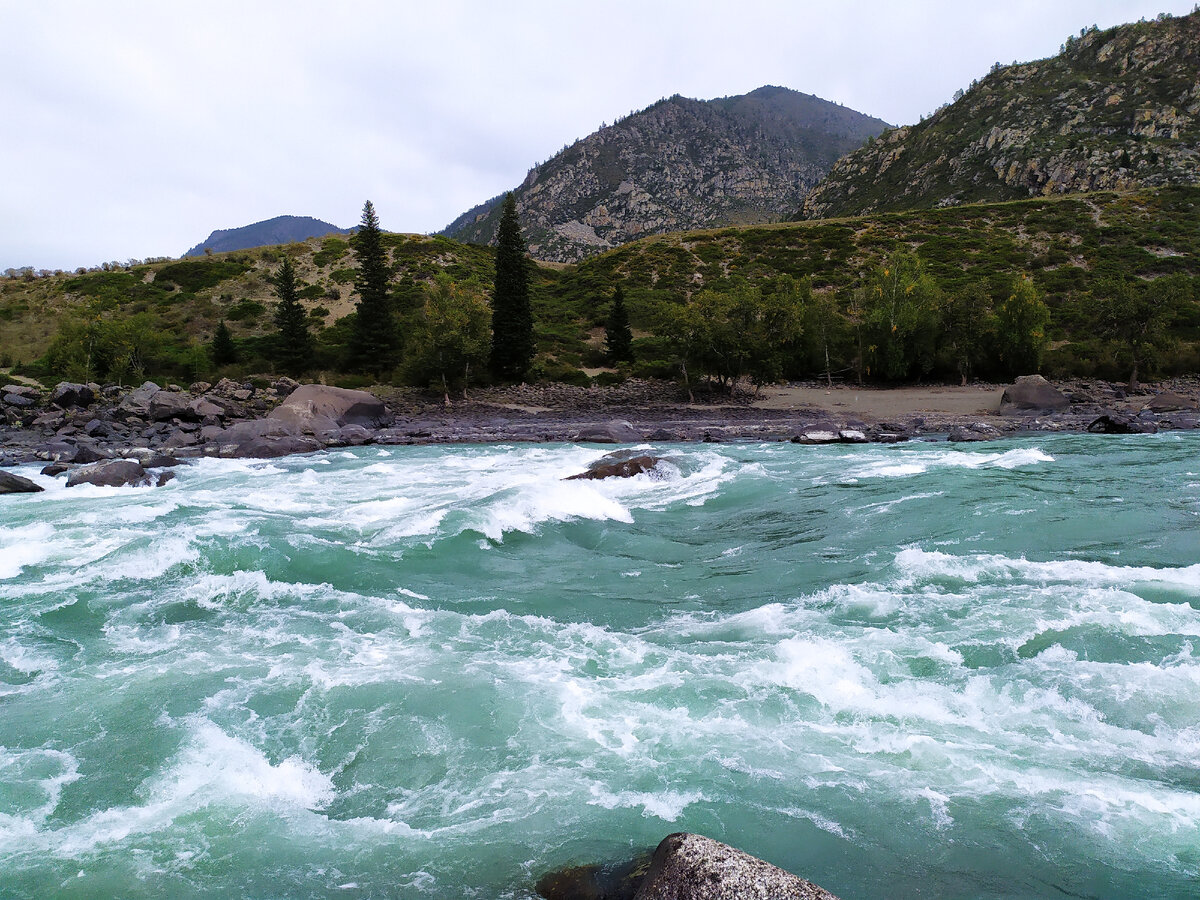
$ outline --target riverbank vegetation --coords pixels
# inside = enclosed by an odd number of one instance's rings
[[[1051,377],[1090,376],[1127,380],[1200,371],[1200,188],[1169,188],[1125,194],[1101,193],[834,220],[714,230],[649,237],[572,266],[531,263],[526,267],[535,346],[525,380],[612,383],[630,375],[669,376],[694,384],[805,378],[882,383],[1003,378],[1039,370]],[[378,247],[365,249],[383,268],[364,281],[357,236],[339,236],[180,261],[114,263],[73,273],[10,272],[0,280],[0,363],[37,378],[129,382],[148,377],[182,381],[302,368],[297,374],[349,385],[381,380],[461,390],[468,380],[495,378],[486,365],[495,275],[495,250],[436,237],[379,233]],[[286,259],[310,343],[305,364],[281,340],[278,271]],[[386,288],[371,329],[357,322],[362,287],[375,299],[381,277]],[[633,340],[612,353],[614,296]],[[388,347],[388,359],[371,357],[373,344]],[[300,331],[292,309],[288,328]]]

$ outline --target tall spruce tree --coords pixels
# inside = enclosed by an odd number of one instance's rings
[[[300,303],[296,285],[295,270],[289,257],[285,256],[273,278],[274,288],[279,301],[275,309],[274,319],[277,330],[276,339],[276,362],[285,374],[293,375],[302,371],[311,364],[312,343],[309,333],[306,313]]]
[[[369,200],[364,204],[360,228],[352,239],[352,248],[359,266],[355,281],[355,291],[359,297],[356,308],[356,317],[348,348],[348,363],[351,369],[379,374],[389,371],[396,365],[399,347],[399,338],[395,323],[389,291],[390,274],[378,219],[372,204]]]
[[[517,381],[523,379],[532,362],[535,349],[533,333],[533,322],[529,292],[529,264],[526,258],[526,246],[522,236],[513,194],[509,192],[505,198],[498,230],[492,312],[492,342],[490,367],[495,375],[502,379]]]
[[[216,327],[210,346],[210,352],[214,366],[221,367],[237,361],[237,350],[231,333],[223,318]]]
[[[632,334],[621,286],[616,285],[606,324],[606,355],[611,362],[633,361]]]

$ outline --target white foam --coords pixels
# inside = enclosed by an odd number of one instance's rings
[[[698,792],[684,792],[668,790],[657,792],[626,791],[612,792],[600,785],[594,784],[590,787],[591,798],[588,804],[602,807],[609,810],[620,808],[643,809],[642,816],[649,818],[657,818],[667,822],[675,822],[687,807],[705,799],[704,795]]]
[[[49,558],[53,550],[55,529],[52,525],[46,522],[36,522],[31,524],[12,527],[0,527],[0,579],[15,578],[25,567],[39,564]]]
[[[995,468],[1009,470],[1019,467],[1055,461],[1053,457],[1039,449],[1035,448],[1017,448],[1001,452],[984,453],[963,449],[889,451],[887,456],[878,456],[850,469],[845,477],[849,479],[910,477],[941,468],[961,468],[972,469]]]

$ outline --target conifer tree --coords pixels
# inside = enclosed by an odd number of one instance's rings
[[[285,373],[291,375],[302,371],[310,364],[312,349],[306,314],[299,301],[296,285],[295,271],[290,258],[285,256],[273,278],[276,295],[279,301],[275,311],[274,319],[277,329],[277,363]]]
[[[496,377],[516,381],[523,379],[531,364],[535,351],[532,315],[529,292],[529,264],[526,258],[526,246],[522,236],[513,194],[509,192],[505,198],[498,230],[493,298],[491,368]]]
[[[616,285],[606,325],[606,354],[611,362],[633,361],[632,342],[632,334],[621,286]]]
[[[210,347],[210,351],[213,363],[216,367],[220,367],[231,364],[237,360],[237,351],[230,331],[223,318],[216,327]]]
[[[364,204],[360,228],[351,241],[359,269],[355,279],[355,291],[359,297],[356,309],[356,318],[348,349],[349,364],[352,369],[376,373],[383,373],[393,368],[397,362],[399,341],[388,291],[390,275],[379,222],[372,203],[368,201]]]

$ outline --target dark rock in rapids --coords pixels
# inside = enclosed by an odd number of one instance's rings
[[[67,481],[67,488],[83,484],[114,487],[131,486],[145,486],[152,483],[151,478],[139,462],[129,459],[119,459],[82,466],[69,474]]]
[[[582,479],[593,480],[614,477],[631,477],[653,470],[661,458],[647,455],[642,455],[629,458],[619,459],[605,457],[590,466],[587,471],[570,476],[563,480],[575,480]]]
[[[24,477],[0,470],[0,494],[19,493],[32,493],[45,491],[42,487]]]

